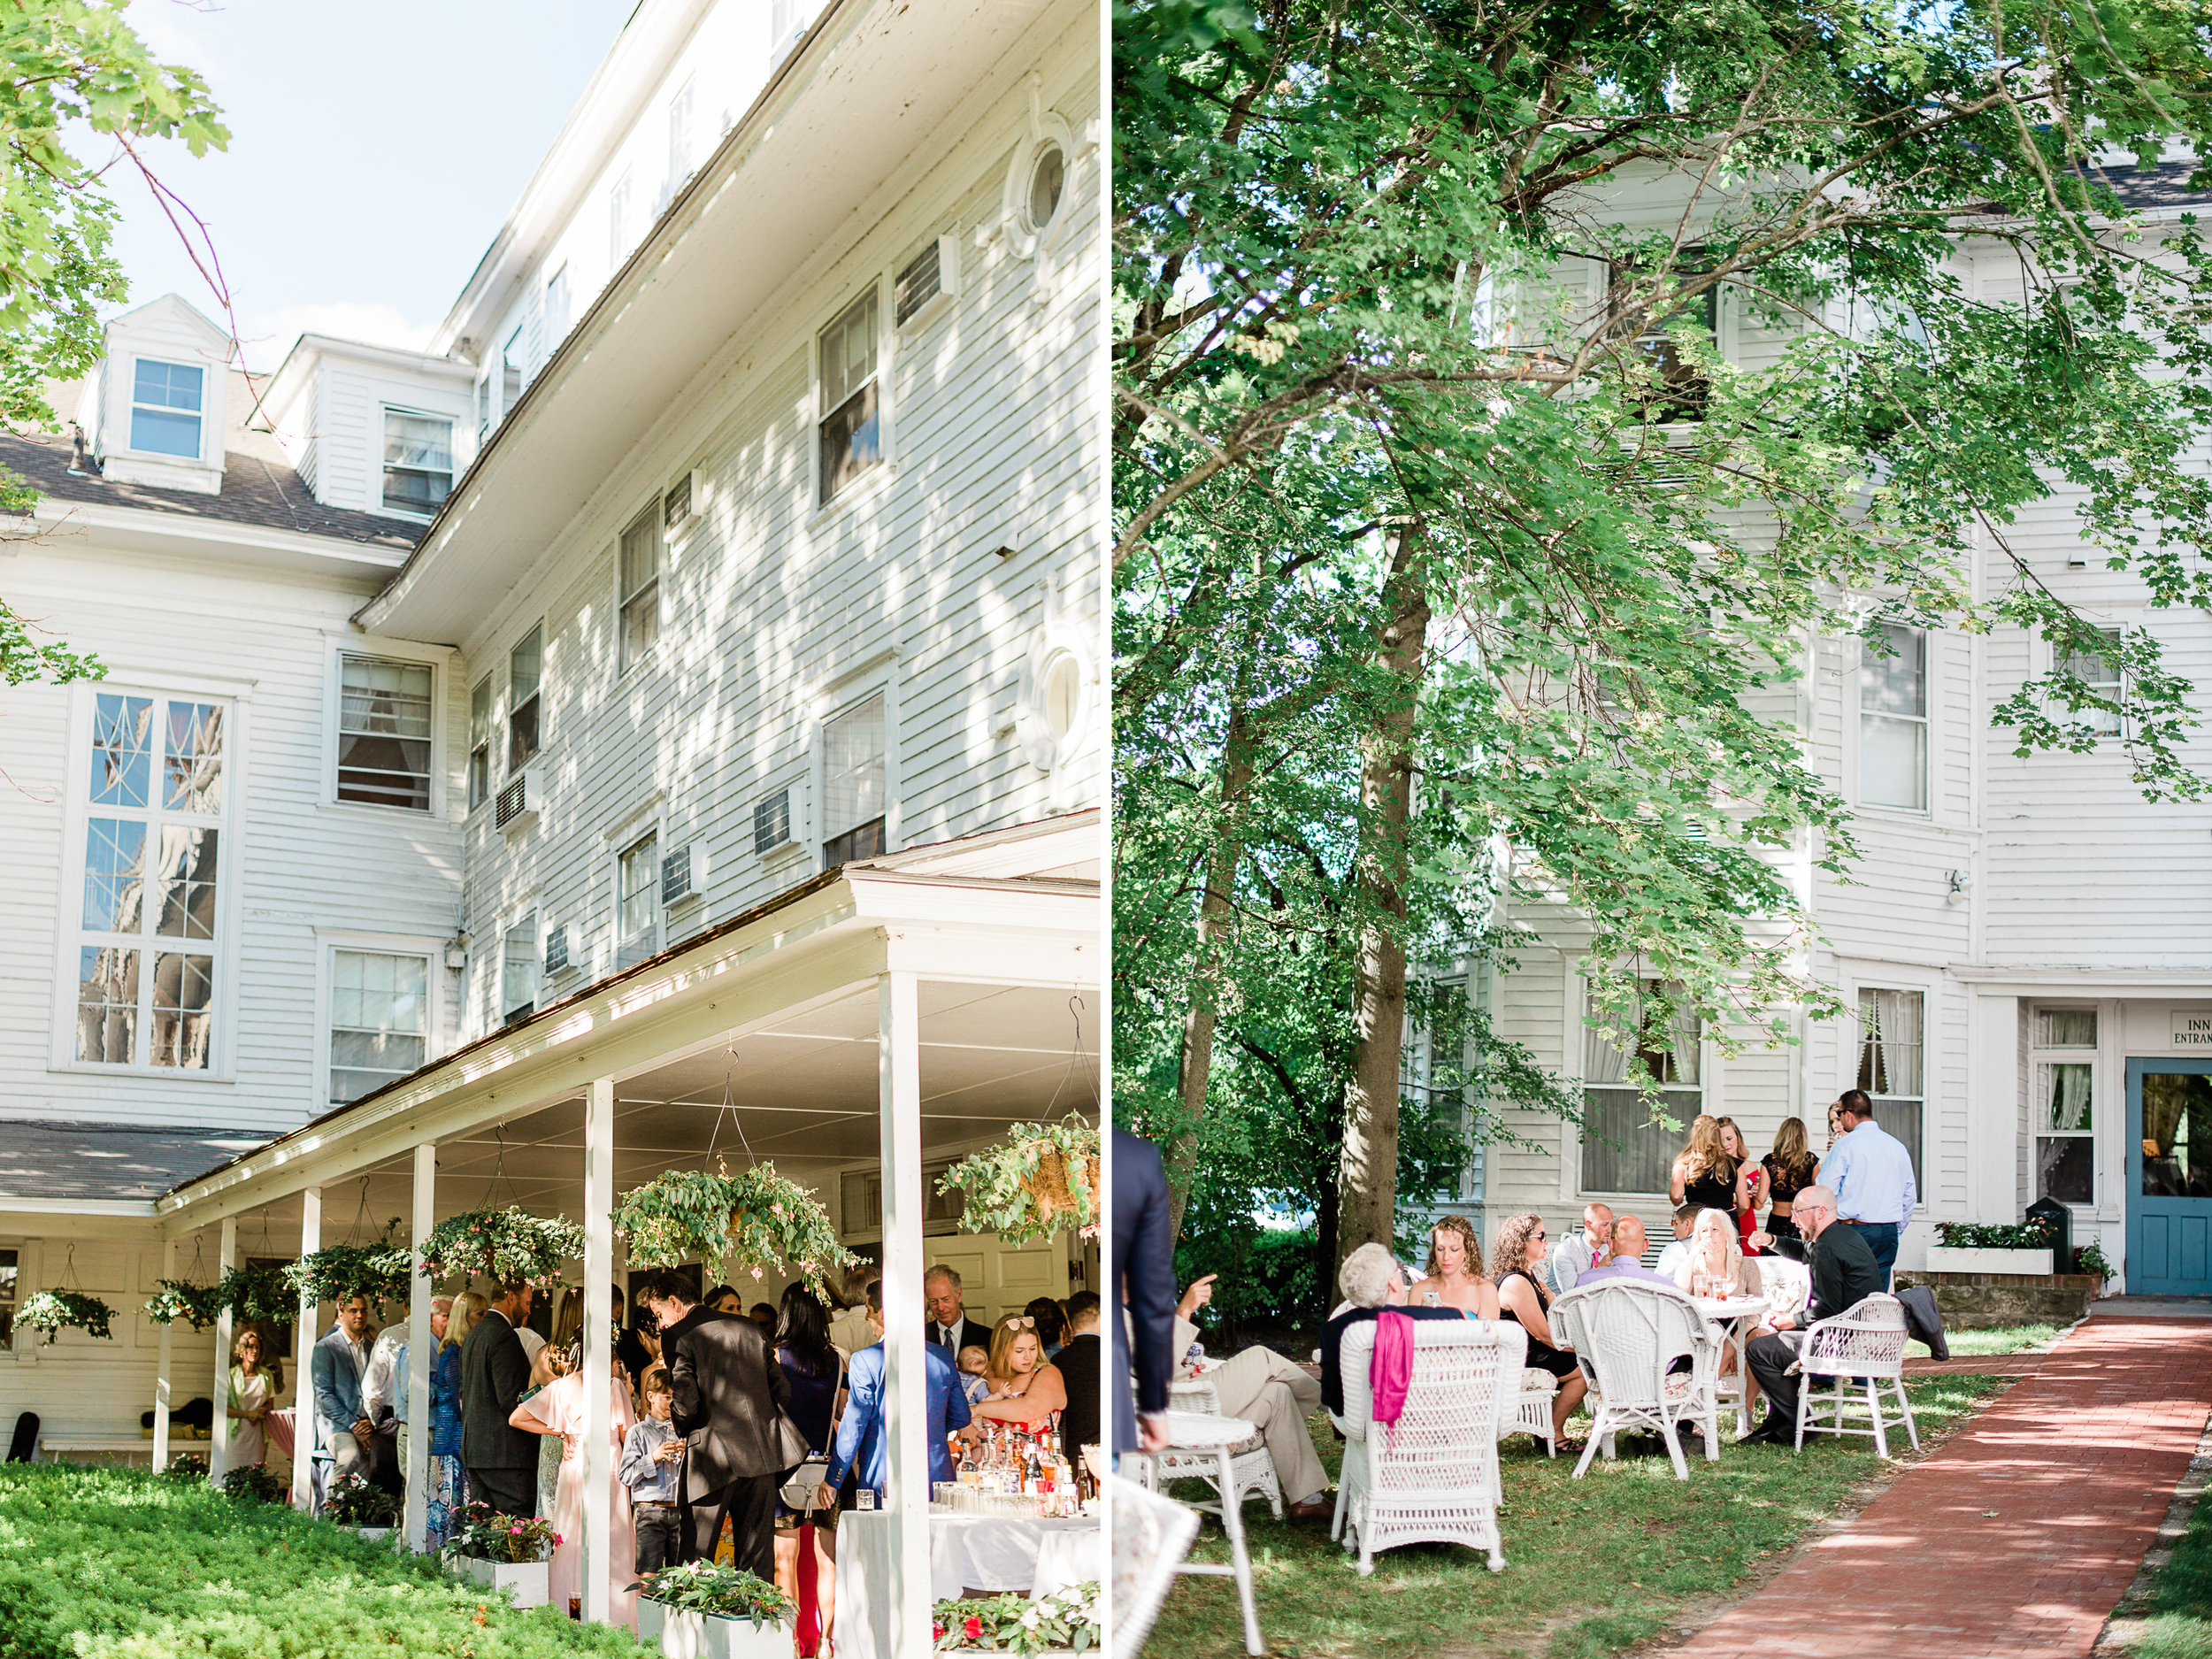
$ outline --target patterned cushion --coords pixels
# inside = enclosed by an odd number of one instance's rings
[[[1539,1369],[1525,1369],[1522,1374],[1521,1389],[1524,1394],[1551,1394],[1557,1392],[1557,1380],[1550,1372]]]
[[[1664,1386],[1665,1397],[1671,1402],[1679,1402],[1689,1397],[1694,1392],[1695,1379],[1690,1373],[1672,1373],[1666,1378]]]

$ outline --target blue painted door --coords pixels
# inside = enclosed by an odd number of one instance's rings
[[[2212,1058],[2132,1059],[2128,1061],[2127,1259],[2124,1268],[2127,1292],[2138,1294],[2212,1294]]]

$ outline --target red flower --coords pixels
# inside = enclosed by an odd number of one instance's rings
[[[966,1619],[964,1625],[964,1635],[966,1640],[972,1641],[980,1640],[982,1632],[981,1620],[979,1616],[971,1615]]]
[[[945,1632],[945,1627],[941,1623],[933,1622],[933,1641],[941,1640]]]

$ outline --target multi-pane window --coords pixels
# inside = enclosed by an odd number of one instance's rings
[[[658,945],[660,869],[657,833],[649,833],[623,849],[618,858],[617,947],[616,970],[625,968],[656,954]]]
[[[223,898],[227,705],[193,699],[104,692],[96,695],[88,784],[85,856],[79,926],[74,1058],[81,1063],[206,1071],[211,1066],[219,905]]]
[[[618,549],[619,618],[619,668],[626,672],[657,639],[659,626],[660,543],[655,508],[649,508],[622,534]]]
[[[510,650],[507,767],[511,774],[526,764],[541,748],[542,624],[534,627]]]
[[[196,459],[201,456],[205,374],[204,367],[138,359],[134,364],[130,421],[130,448],[137,451]]]
[[[422,1066],[426,1054],[428,1007],[428,961],[424,956],[357,950],[333,952],[328,1098],[333,1105],[352,1102]]]
[[[468,805],[472,810],[490,795],[490,757],[493,724],[493,677],[488,672],[478,681],[472,693],[470,705],[470,754],[468,777]]]
[[[1633,1047],[1617,1046],[1594,1026],[1585,1026],[1581,1187],[1587,1191],[1663,1194],[1669,1190],[1671,1163],[1684,1143],[1689,1124],[1702,1110],[1701,1025],[1693,1012],[1680,1009],[1663,1018],[1655,1000],[1662,986],[1652,980],[1643,987],[1649,1004],[1640,1013]],[[1659,1115],[1674,1120],[1672,1125],[1657,1120],[1631,1071],[1634,1060],[1660,1088]]]
[[[507,928],[503,937],[500,999],[503,1021],[511,1022],[526,1017],[534,1010],[539,994],[541,964],[535,912],[526,914]]]
[[[826,723],[824,731],[824,859],[829,867],[879,856],[886,850],[886,757],[884,699],[879,693]]]
[[[1655,302],[1652,272],[1632,265],[1616,264],[1611,272],[1611,303],[1624,330],[1632,319],[1638,329],[1632,349],[1647,366],[1651,383],[1637,396],[1653,421],[1700,419],[1710,388],[1702,372],[1684,356],[1673,332],[1686,321],[1700,326],[1709,336],[1718,330],[1717,286],[1708,286],[1693,298],[1670,305],[1663,297]],[[1678,285],[1700,274],[1694,266],[1676,265],[1673,278]]]
[[[1881,624],[1881,649],[1863,644],[1860,679],[1860,800],[1866,804],[1925,811],[1929,803],[1928,759],[1927,638],[1923,631],[1895,624]]]
[[[1924,994],[1917,991],[1863,988],[1859,993],[1860,1048],[1856,1087],[1870,1096],[1880,1128],[1904,1144],[1910,1156],[1916,1191],[1926,1191],[1922,1171],[1922,1141],[1924,1100]]]
[[[543,305],[544,325],[549,357],[566,337],[571,323],[571,296],[567,268],[565,264],[548,281],[544,288]]]
[[[2093,1119],[2098,1033],[2095,1010],[2038,1008],[2032,1016],[2030,1069],[2031,1113],[2035,1138],[2036,1195],[2085,1205],[2093,1202]]]
[[[2112,704],[2112,708],[2085,707],[2070,714],[2070,722],[2101,735],[2117,735],[2124,730],[2121,706],[2124,686],[2116,651],[2110,655],[2096,652],[2076,652],[2061,658],[2060,668],[2084,682],[2094,693]],[[2116,647],[2120,640],[2120,629],[2108,627],[2098,632]]]
[[[19,1254],[16,1248],[0,1249],[0,1349],[12,1348],[14,1317],[19,1298]]]
[[[385,411],[384,460],[381,500],[386,510],[427,515],[434,514],[451,491],[453,474],[451,419],[388,408]]]
[[[845,486],[877,465],[881,458],[878,404],[878,296],[872,285],[819,335],[819,503],[826,503]]]
[[[349,655],[342,657],[336,788],[337,801],[427,811],[430,808],[433,671],[427,664]]]

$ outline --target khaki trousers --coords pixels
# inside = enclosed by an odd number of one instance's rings
[[[1224,1414],[1255,1423],[1266,1443],[1286,1503],[1304,1502],[1325,1494],[1328,1479],[1314,1447],[1306,1418],[1321,1409],[1321,1384],[1304,1370],[1271,1349],[1257,1347],[1244,1350],[1206,1372],[1206,1380],[1214,1383]],[[1179,1321],[1178,1350],[1187,1351],[1189,1340],[1183,1332],[1194,1329]]]

